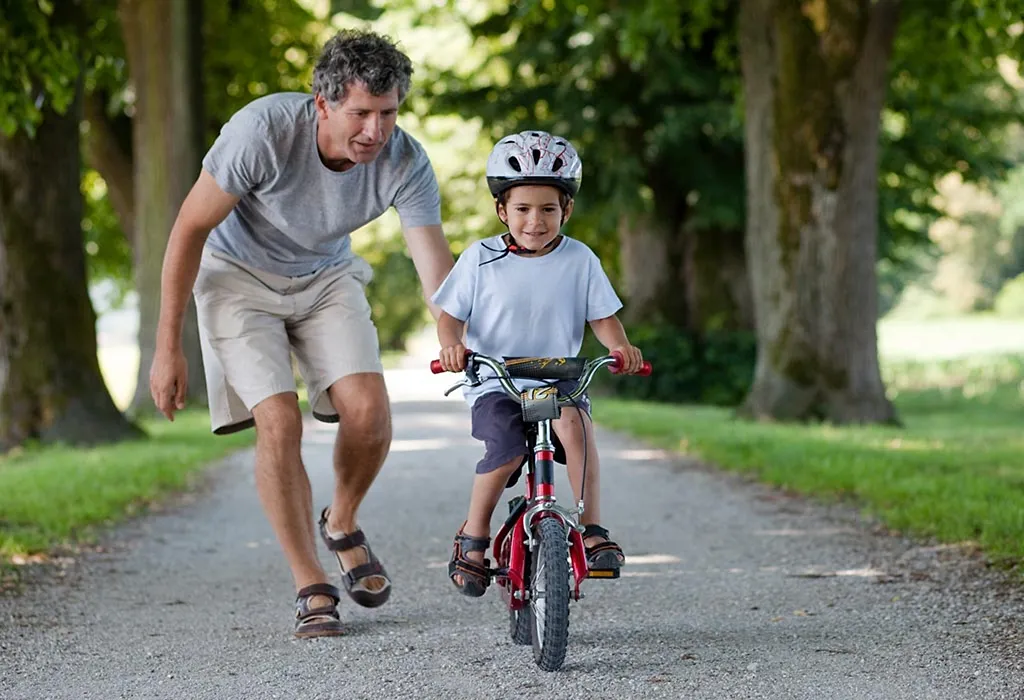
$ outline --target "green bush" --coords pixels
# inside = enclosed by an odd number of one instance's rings
[[[616,377],[603,372],[595,379],[593,393],[603,393],[619,397],[664,402],[735,406],[741,402],[751,384],[756,356],[756,340],[752,333],[730,332],[712,332],[698,342],[691,335],[672,327],[656,326],[638,326],[628,330],[630,341],[639,348],[655,369],[649,377]],[[583,353],[591,358],[605,353],[602,347],[593,337],[588,337]]]
[[[1024,318],[1024,273],[1006,282],[996,296],[994,307],[996,313],[1001,316],[1019,318]]]

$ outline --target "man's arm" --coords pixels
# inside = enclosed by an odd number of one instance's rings
[[[418,274],[427,304],[435,320],[440,318],[441,309],[429,301],[454,266],[454,259],[440,224],[431,226],[411,227],[403,230],[404,238]]]
[[[182,348],[182,330],[185,312],[199,269],[203,247],[210,231],[229,214],[239,198],[224,192],[208,172],[203,170],[184,201],[170,233],[162,267],[160,309],[156,338],[156,347],[150,374],[150,386],[154,401],[160,411],[172,421],[174,411],[184,407],[187,373]]]

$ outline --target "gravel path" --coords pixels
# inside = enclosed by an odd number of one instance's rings
[[[57,579],[51,566],[27,575],[40,580],[19,596],[0,597],[0,699],[51,698],[516,698],[532,696],[578,698],[1020,698],[1024,687],[1018,626],[1023,596],[968,552],[926,546],[876,531],[845,507],[824,508],[653,450],[604,430],[601,435],[606,523],[630,558],[621,580],[587,582],[585,601],[572,604],[569,652],[562,672],[548,674],[534,667],[529,647],[515,647],[507,637],[507,616],[495,589],[479,600],[460,597],[445,577],[451,537],[463,519],[477,449],[462,399],[439,397],[449,380],[397,369],[388,375],[394,401],[395,439],[392,452],[361,513],[361,523],[396,583],[391,602],[374,611],[343,601],[344,638],[299,641],[291,638],[293,593],[286,567],[256,499],[248,451],[215,468],[203,490],[113,531],[100,550],[68,565]],[[304,448],[318,508],[329,494],[331,431],[311,423]],[[563,474],[558,492],[568,493]]]

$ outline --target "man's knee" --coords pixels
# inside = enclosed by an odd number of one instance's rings
[[[252,410],[256,425],[257,437],[258,442],[283,450],[300,448],[302,436],[302,418],[296,395],[289,392],[271,396],[257,404]]]
[[[391,428],[390,409],[383,377],[378,374],[367,373],[345,377],[330,387],[329,393],[333,406],[338,413],[342,431],[346,435],[368,444],[389,445],[391,438]]]

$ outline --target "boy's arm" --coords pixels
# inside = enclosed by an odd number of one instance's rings
[[[465,322],[456,318],[441,310],[437,325],[437,332],[441,349],[439,357],[443,368],[448,371],[462,371],[465,367],[465,357],[466,349],[462,341],[465,327]]]
[[[615,314],[607,317],[591,321],[590,325],[597,339],[611,352],[619,351],[624,357],[624,371],[630,374],[635,373],[641,369],[643,358],[640,350],[629,343],[625,330]]]

